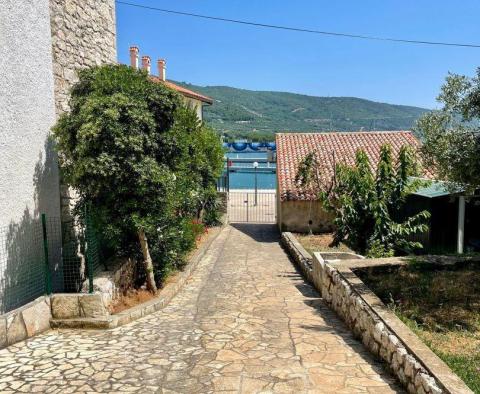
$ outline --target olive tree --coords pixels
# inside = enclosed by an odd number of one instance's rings
[[[480,67],[475,77],[471,78],[459,75],[449,74],[437,100],[443,105],[440,110],[430,112],[421,117],[417,123],[416,130],[423,140],[422,152],[425,164],[434,169],[437,177],[449,182],[452,189],[461,188],[471,192],[480,187]]]

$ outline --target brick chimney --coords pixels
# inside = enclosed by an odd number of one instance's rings
[[[130,64],[132,68],[137,69],[138,69],[138,60],[139,48],[135,46],[131,46],[129,50],[130,52]]]
[[[151,60],[150,56],[142,56],[142,69],[147,71],[147,74],[150,75],[151,71]]]
[[[163,81],[167,80],[166,79],[166,61],[163,59],[158,59],[157,61],[158,73],[158,77]]]

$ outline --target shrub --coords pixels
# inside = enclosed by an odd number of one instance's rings
[[[208,226],[215,226],[221,224],[221,203],[218,197],[218,193],[214,187],[212,187],[205,191],[204,200],[204,207],[203,222]]]
[[[301,165],[296,179],[305,186],[310,186],[316,182],[315,186],[318,191],[318,197],[323,203],[326,210],[333,213],[335,229],[334,245],[344,242],[356,251],[371,257],[390,257],[396,252],[409,252],[422,247],[421,243],[409,241],[409,236],[427,230],[426,220],[430,215],[425,210],[400,222],[395,220],[400,217],[403,204],[407,195],[419,187],[420,182],[411,180],[411,177],[419,173],[413,150],[407,146],[401,149],[396,167],[394,166],[390,145],[383,145],[375,174],[372,169],[367,154],[362,150],[357,151],[355,165],[337,164],[334,178],[326,182],[317,175],[322,173],[322,163],[316,159],[315,153],[308,155]]]
[[[190,217],[176,217],[168,226],[158,227],[154,233],[150,237],[152,241],[152,257],[154,262],[161,262],[161,264],[154,264],[155,268],[155,274],[157,281],[161,282],[169,273],[174,271],[183,267],[185,263],[184,255],[195,246],[195,242],[199,234],[203,233],[203,225],[200,223],[196,224]]]
[[[144,262],[148,288],[154,292],[156,288],[155,277],[174,266],[194,244],[195,236],[189,224],[203,209],[205,192],[213,186],[223,164],[223,155],[220,141],[213,132],[198,120],[194,111],[183,106],[180,97],[162,84],[152,82],[146,73],[121,65],[108,65],[84,70],[79,73],[79,82],[73,87],[69,113],[62,115],[53,131],[57,140],[61,166],[64,180],[78,191],[80,197],[79,204],[89,203],[95,210],[95,222],[115,249],[125,253],[138,252],[140,244]]]

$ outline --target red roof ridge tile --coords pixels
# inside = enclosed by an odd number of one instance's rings
[[[336,131],[334,130],[332,131],[319,132],[315,131],[309,132],[304,131],[300,132],[294,131],[282,131],[276,132],[276,134],[285,135],[314,135],[312,134],[321,135],[327,135],[331,134],[342,135],[365,134],[370,134],[368,135],[374,134],[397,133],[413,133],[413,130],[388,130],[366,131]]]
[[[172,81],[166,80],[165,81],[156,76],[150,76],[151,79],[155,82],[162,83],[171,88],[175,90],[181,94],[188,97],[199,100],[210,105],[213,104],[213,99],[209,97],[196,92],[182,86],[178,85]]]

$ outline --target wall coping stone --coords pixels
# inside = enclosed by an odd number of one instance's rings
[[[57,293],[51,295],[51,303],[52,319],[69,319],[92,318],[104,318],[108,317],[108,312],[105,305],[103,294],[98,292],[93,293]]]
[[[339,264],[353,270],[358,269],[374,267],[391,266],[398,266],[407,265],[412,259],[412,257],[391,257],[387,258],[379,258],[358,260],[356,259],[347,259],[335,261],[335,265]],[[480,255],[464,256],[434,255],[422,255],[413,257],[417,262],[441,266],[453,266],[462,263],[466,263],[470,262],[475,263],[480,262]]]
[[[311,282],[313,281],[312,272],[312,256],[308,252],[303,246],[291,232],[282,232],[281,236],[281,240],[283,245],[288,251],[299,267],[307,279]]]

